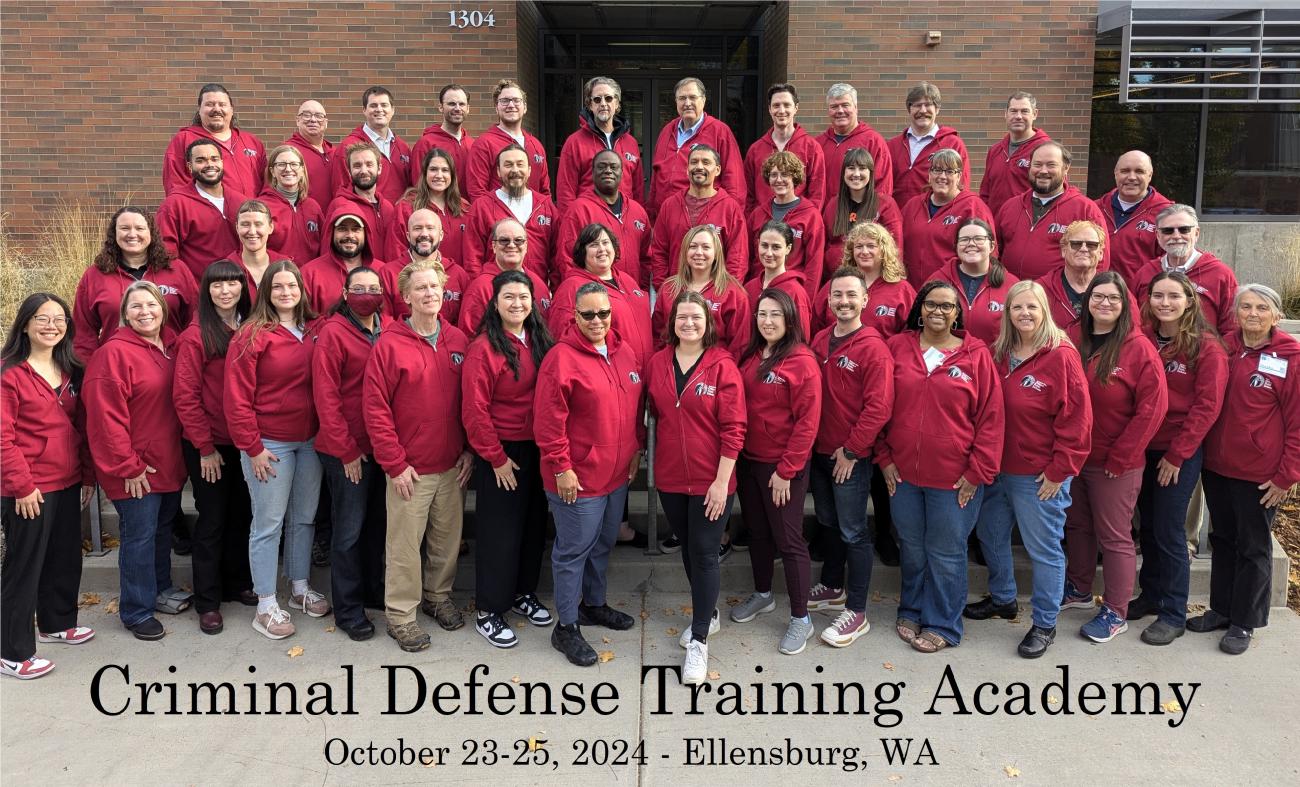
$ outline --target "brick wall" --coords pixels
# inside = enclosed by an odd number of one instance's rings
[[[530,0],[521,0],[514,4],[517,17],[517,72],[520,83],[531,102],[528,113],[524,120],[525,128],[530,132],[537,135],[542,117],[542,101],[539,71],[538,38],[538,30],[540,22],[540,14],[535,3]]]
[[[762,43],[763,47],[762,84],[764,91],[771,84],[786,81],[788,63],[789,3],[780,2],[775,4],[765,12],[762,18]],[[770,125],[765,116],[760,126]],[[815,101],[813,106],[820,106]]]
[[[4,225],[23,243],[41,229],[43,214],[61,198],[88,201],[109,212],[130,194],[135,202],[154,207],[161,199],[161,155],[174,132],[193,118],[199,84],[222,82],[232,93],[240,126],[260,136],[269,148],[292,134],[297,104],[309,97],[323,101],[330,117],[328,136],[336,141],[361,122],[360,95],[369,84],[383,84],[395,91],[395,132],[413,144],[425,125],[438,119],[435,108],[438,87],[453,79],[467,86],[472,106],[468,126],[476,136],[494,118],[489,91],[498,78],[519,73],[515,3],[387,2],[139,2],[112,4],[98,1],[6,2],[0,44],[5,86],[0,101],[0,154],[3,158],[0,204],[9,215]],[[449,27],[449,9],[495,11],[495,27],[459,30]]]
[[[904,105],[907,89],[922,78],[937,85],[944,96],[940,122],[958,129],[971,152],[974,183],[979,184],[987,149],[1006,133],[1003,113],[1008,94],[1026,88],[1037,96],[1040,113],[1038,124],[1072,151],[1071,182],[1086,191],[1087,160],[1096,15],[1096,2],[1045,3],[1023,0],[982,5],[954,1],[905,3],[856,0],[852,3],[798,2],[789,3],[788,80],[808,93],[801,103],[800,121],[810,133],[820,133],[826,126],[824,91],[831,82],[848,81],[858,89],[861,116],[887,138],[898,134],[909,124]],[[942,30],[943,42],[935,49],[923,45],[926,30]]]

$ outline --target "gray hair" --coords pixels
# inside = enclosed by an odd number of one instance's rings
[[[1178,214],[1187,214],[1192,218],[1193,222],[1199,223],[1199,218],[1196,209],[1190,205],[1179,203],[1173,203],[1161,210],[1157,215],[1156,219],[1157,225],[1167,217]]]
[[[598,76],[590,79],[586,82],[583,89],[584,97],[584,103],[589,103],[594,89],[597,86],[603,85],[609,87],[613,90],[615,98],[621,102],[622,93],[620,85],[612,78],[604,76]]]
[[[702,81],[695,77],[686,77],[679,81],[674,88],[674,96],[683,87],[689,84],[694,84],[698,89],[702,98],[707,99],[707,92]]]
[[[607,288],[599,282],[591,281],[580,286],[577,291],[575,297],[575,305],[586,295],[598,294],[608,297],[609,292]]]
[[[1234,312],[1240,307],[1243,296],[1247,294],[1253,294],[1268,303],[1275,317],[1280,320],[1285,317],[1281,297],[1277,291],[1263,284],[1257,283],[1248,283],[1238,287],[1233,303]]]
[[[1015,92],[1009,96],[1007,103],[1009,108],[1010,101],[1015,100],[1027,100],[1032,109],[1037,109],[1037,99],[1033,94],[1026,91],[1021,90]]]
[[[827,91],[827,100],[838,98],[845,95],[849,96],[856,106],[858,102],[858,92],[850,83],[833,83]]]

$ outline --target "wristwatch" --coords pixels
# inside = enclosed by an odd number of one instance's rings
[[[849,460],[855,460],[859,459],[858,455],[850,449],[842,448],[842,453],[845,458]]]

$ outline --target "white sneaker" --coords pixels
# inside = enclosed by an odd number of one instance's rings
[[[681,681],[683,685],[698,685],[703,683],[707,678],[708,653],[707,644],[693,640],[687,646],[683,666]]]
[[[290,614],[277,605],[265,613],[256,613],[251,626],[257,631],[272,640],[279,640],[292,635],[295,631],[294,625],[292,624]]]
[[[720,630],[720,615],[719,610],[715,608],[709,624],[708,635],[711,636]],[[679,646],[684,649],[688,647],[693,638],[691,627],[688,623],[687,628],[683,631],[679,639]]]

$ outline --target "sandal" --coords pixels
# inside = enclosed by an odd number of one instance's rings
[[[907,643],[912,643],[921,630],[919,624],[910,620],[900,618],[896,620],[896,630],[897,634],[901,640]]]
[[[172,587],[160,592],[156,598],[155,603],[156,611],[174,615],[184,612],[191,606],[193,594],[178,588]]]
[[[934,653],[944,649],[951,644],[933,631],[923,631],[915,636],[911,643],[914,649],[923,653]]]

